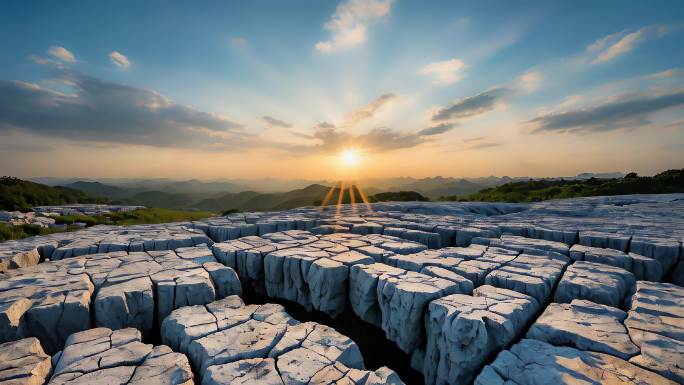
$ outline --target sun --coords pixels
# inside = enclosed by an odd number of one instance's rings
[[[357,150],[355,149],[345,149],[340,153],[340,157],[342,164],[346,166],[351,167],[358,165],[360,162],[360,156]]]

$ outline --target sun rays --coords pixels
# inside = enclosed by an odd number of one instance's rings
[[[321,203],[320,207],[321,211],[328,209],[329,205],[334,202],[337,217],[341,214],[341,209],[344,204],[350,204],[353,213],[358,213],[359,205],[363,204],[366,210],[372,211],[369,199],[363,190],[358,181],[357,175],[358,169],[362,162],[361,152],[355,148],[346,148],[339,153],[338,163],[343,167],[345,175],[341,177],[338,181],[332,184]]]

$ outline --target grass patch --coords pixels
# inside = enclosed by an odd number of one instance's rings
[[[0,226],[0,241],[21,239],[36,235],[44,235],[61,232],[78,230],[82,227],[73,226],[75,222],[85,223],[87,227],[101,224],[118,225],[156,224],[161,223],[190,221],[203,219],[215,215],[214,213],[203,211],[187,211],[157,208],[144,208],[128,212],[120,213],[109,213],[95,216],[79,215],[58,216],[54,217],[56,224],[66,224],[68,229],[49,228],[45,228],[33,225],[5,226]]]

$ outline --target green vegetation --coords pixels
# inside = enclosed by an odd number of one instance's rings
[[[210,212],[196,211],[186,211],[158,208],[144,208],[128,212],[118,213],[110,213],[94,216],[79,215],[61,216],[55,217],[56,223],[71,225],[77,222],[85,223],[88,227],[99,224],[124,225],[147,224],[188,221],[197,220],[209,217],[215,214]]]
[[[77,230],[79,228],[73,227],[69,227],[65,230],[63,229],[47,228],[34,225],[24,224],[25,225],[13,226],[4,226],[0,225],[0,241],[15,240],[21,239],[37,235],[44,235],[61,232]]]
[[[504,202],[532,202],[553,199],[557,199],[592,196],[605,196],[614,195],[637,194],[684,193],[684,169],[665,171],[652,177],[641,177],[634,173],[629,173],[623,178],[616,178],[602,179],[592,178],[584,180],[533,180],[522,182],[514,182],[491,188],[484,189],[477,193],[465,196],[455,196],[443,197],[442,200],[450,200]]]
[[[370,197],[371,202],[399,201],[429,201],[429,199],[417,192],[413,191],[401,191],[397,192],[385,192],[376,194]]]
[[[215,215],[214,213],[198,211],[185,211],[157,208],[145,208],[129,212],[123,213],[109,213],[95,216],[79,215],[60,216],[54,217],[56,224],[67,224],[66,229],[60,228],[46,228],[28,224],[16,226],[0,226],[0,241],[20,239],[36,235],[44,235],[61,232],[78,230],[83,227],[74,225],[76,223],[85,223],[87,227],[101,224],[116,225],[125,225],[150,224],[189,221],[202,219]]]
[[[108,199],[91,197],[84,193],[73,189],[61,187],[52,187],[7,176],[0,178],[0,209],[10,211],[29,211],[33,206],[50,205],[55,205],[79,203],[106,203]]]

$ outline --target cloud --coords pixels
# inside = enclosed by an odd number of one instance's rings
[[[484,141],[472,144],[466,147],[465,149],[473,149],[471,150],[478,149],[484,149],[488,148],[499,147],[503,145],[503,143],[498,142]]]
[[[417,135],[422,136],[429,136],[438,135],[449,131],[456,127],[456,124],[445,123],[437,125],[427,128],[418,131]]]
[[[72,52],[63,47],[59,46],[52,46],[45,52],[49,55],[53,57],[68,63],[72,63],[76,62],[76,59]]]
[[[43,153],[53,151],[56,149],[52,146],[48,145],[42,145],[30,143],[5,141],[5,137],[0,144],[0,150],[8,152],[17,152],[21,153],[32,152]]]
[[[531,92],[537,90],[543,80],[543,77],[541,73],[537,71],[528,71],[518,78],[517,84],[517,88],[522,91]]]
[[[287,122],[270,116],[263,116],[260,118],[268,124],[268,125],[277,127],[286,128],[291,128],[292,126],[293,125]]]
[[[362,134],[356,135],[326,123],[317,125],[314,134],[308,137],[319,142],[319,143],[309,147],[310,150],[332,153],[340,152],[340,149],[351,147],[376,152],[381,152],[414,147],[422,144],[431,141],[433,136],[441,134],[450,130],[455,126],[448,124],[440,125],[424,129],[414,133],[408,132],[399,132],[386,127],[379,127]]]
[[[486,149],[490,148],[499,147],[505,143],[490,140],[485,136],[480,136],[476,137],[466,138],[462,139],[462,144],[456,144],[456,148],[451,148],[445,152],[460,152],[464,151]]]
[[[332,33],[331,39],[326,41],[321,41],[315,44],[315,48],[321,52],[327,53],[341,51],[362,44],[366,41],[367,30],[368,24],[389,15],[394,0],[344,0],[339,4],[331,18],[323,27]]]
[[[17,131],[49,137],[64,138],[79,141],[102,142],[145,145],[161,147],[195,147],[199,148],[232,147],[243,144],[249,137],[242,129],[242,125],[215,114],[179,104],[153,91],[109,82],[68,70],[59,71],[60,80],[71,88],[66,94],[28,83],[17,81],[0,80],[0,132]]]
[[[391,102],[399,97],[395,94],[391,93],[387,93],[380,96],[368,104],[346,116],[343,126],[348,126],[350,127],[356,125],[362,121],[371,118]]]
[[[457,100],[451,106],[439,109],[430,119],[434,122],[442,122],[479,115],[494,109],[498,103],[511,93],[510,89],[504,86],[492,88],[476,95]]]
[[[420,73],[424,75],[433,77],[433,83],[447,85],[456,83],[462,79],[461,71],[467,67],[464,62],[458,59],[449,60],[431,63],[421,68]]]
[[[649,79],[666,79],[675,77],[680,75],[681,74],[681,70],[677,68],[671,68],[673,69],[666,70],[659,72],[647,75],[646,78]]]
[[[111,62],[118,67],[123,69],[127,69],[131,66],[131,62],[129,61],[128,57],[124,55],[117,51],[113,51],[108,55],[109,57]]]
[[[597,106],[544,115],[535,118],[530,121],[535,127],[532,133],[551,132],[600,132],[645,125],[650,123],[648,119],[654,114],[667,109],[684,105],[684,90],[655,96],[642,96],[614,101]]]
[[[587,47],[588,52],[596,55],[592,63],[597,64],[608,62],[633,50],[647,39],[664,35],[668,30],[662,26],[656,27],[650,26],[631,32],[626,30],[606,36],[598,40]]]

